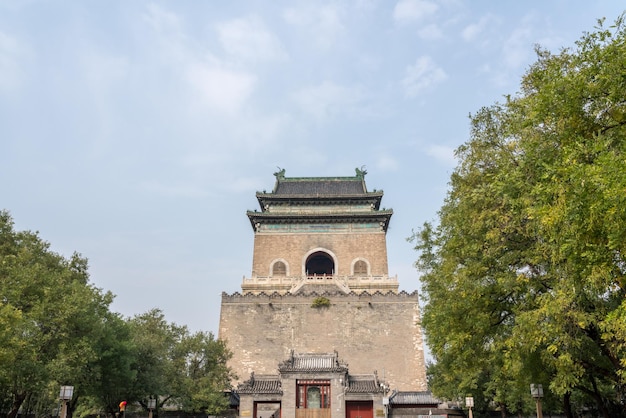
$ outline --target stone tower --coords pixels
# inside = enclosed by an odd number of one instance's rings
[[[388,275],[386,233],[393,211],[380,208],[383,191],[368,191],[365,182],[365,170],[356,169],[356,176],[349,177],[287,178],[283,169],[275,173],[276,179],[272,192],[258,192],[256,196],[261,209],[247,212],[254,234],[254,247],[251,276],[243,280],[240,293],[222,295],[219,337],[226,341],[233,354],[230,364],[242,382],[252,374],[274,373],[279,363],[294,353],[339,353],[354,373],[375,373],[393,389],[423,391],[427,389],[417,293],[400,292],[397,278]]]

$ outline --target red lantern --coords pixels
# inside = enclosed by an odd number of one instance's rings
[[[127,402],[125,401],[121,401],[119,405],[120,411],[125,411],[125,406],[126,408]]]

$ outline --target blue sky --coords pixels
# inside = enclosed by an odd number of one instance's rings
[[[196,330],[217,332],[221,291],[238,292],[243,277],[251,274],[253,233],[244,211],[258,207],[254,192],[273,189],[276,167],[286,168],[286,176],[352,176],[356,167],[366,166],[368,189],[384,189],[383,207],[395,209],[388,235],[389,273],[398,276],[402,290],[418,289],[418,274],[411,265],[417,256],[405,239],[425,222],[435,220],[454,166],[453,150],[469,138],[469,115],[517,91],[521,76],[535,59],[534,44],[554,51],[571,46],[603,16],[611,23],[625,8],[621,1],[356,0],[352,1],[240,1],[72,1],[0,0],[0,208],[10,210],[18,229],[36,230],[58,252],[68,256],[76,250],[89,259],[92,283],[117,295],[112,309],[128,317],[158,306],[169,320]]]

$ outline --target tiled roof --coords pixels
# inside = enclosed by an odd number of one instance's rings
[[[344,222],[349,219],[368,221],[379,220],[383,221],[390,218],[393,214],[393,209],[378,210],[380,211],[362,212],[355,211],[353,212],[329,212],[318,214],[279,213],[247,211],[247,215],[250,219],[254,218],[263,221],[284,222],[288,222],[292,223],[299,220],[300,221],[314,222],[314,221],[326,223],[335,221],[338,222]]]
[[[356,178],[326,178],[286,179],[278,180],[274,192],[277,195],[303,195],[326,196],[363,195],[367,193],[365,185],[362,179]]]
[[[428,391],[424,391],[420,392],[397,392],[389,398],[392,405],[427,405],[438,404],[442,402],[440,400],[432,396],[432,393]]]
[[[389,209],[369,212],[344,212],[313,214],[283,213],[259,212],[247,211],[247,215],[254,231],[256,224],[287,224],[306,223],[317,224],[340,223],[378,223],[384,231],[387,231],[393,211]]]
[[[237,389],[237,393],[250,394],[282,394],[281,382],[278,375],[255,375],[252,372],[250,379],[240,384]]]
[[[316,372],[329,371],[333,372],[342,371],[347,371],[347,365],[338,359],[337,353],[327,354],[292,354],[289,359],[282,362],[279,366],[279,370],[282,372],[294,372],[298,371],[303,372]]]
[[[354,376],[350,375],[348,379],[348,384],[347,393],[370,393],[383,392],[385,387],[381,387],[377,380],[375,375],[361,376]]]

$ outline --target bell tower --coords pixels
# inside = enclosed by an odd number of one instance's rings
[[[256,196],[260,209],[246,212],[254,234],[251,275],[243,279],[240,293],[222,294],[219,335],[234,355],[228,363],[238,376],[237,383],[243,382],[250,376],[259,376],[275,372],[277,364],[296,353],[316,356],[339,352],[349,365],[351,373],[362,374],[377,370],[391,388],[402,390],[427,390],[418,293],[400,292],[397,277],[389,277],[387,255],[386,234],[393,211],[381,208],[382,190],[367,191],[364,169],[357,169],[354,177],[285,177],[285,169],[275,173],[275,184],[271,192],[257,192]],[[311,379],[321,378],[325,375],[313,367]]]
[[[272,193],[260,192],[256,195],[261,210],[248,211],[247,215],[254,231],[254,248],[251,277],[245,280],[241,287],[244,293],[294,293],[309,285],[336,287],[345,293],[369,291],[398,292],[398,279],[388,277],[386,233],[393,211],[389,209],[380,209],[383,191],[368,191],[365,182],[366,171],[357,168],[354,177],[285,177],[285,169],[274,173],[276,180]]]

